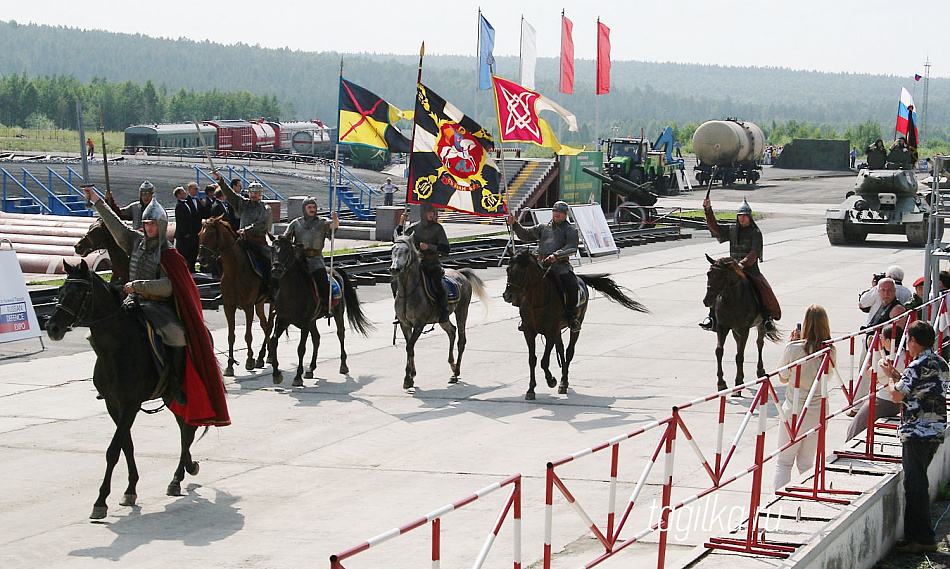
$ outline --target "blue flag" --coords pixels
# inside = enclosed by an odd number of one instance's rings
[[[479,73],[479,90],[487,90],[492,89],[492,83],[490,65],[494,63],[492,54],[494,45],[495,31],[489,22],[479,13],[479,63],[478,67]]]

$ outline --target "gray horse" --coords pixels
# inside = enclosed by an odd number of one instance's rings
[[[437,323],[439,314],[435,302],[429,299],[424,291],[420,261],[420,254],[410,236],[400,236],[395,241],[392,249],[390,273],[397,279],[398,286],[395,301],[395,312],[407,344],[407,363],[403,389],[413,389],[416,372],[414,361],[414,347],[427,324]],[[473,291],[484,304],[489,300],[483,281],[470,269],[455,270],[446,268],[445,276],[459,287],[459,302],[449,305],[450,314],[454,313],[456,325],[448,321],[439,325],[446,331],[449,338],[449,351],[448,360],[453,373],[448,383],[458,383],[461,362],[466,342],[465,326]],[[456,339],[456,330],[458,330],[458,359],[453,355]]]

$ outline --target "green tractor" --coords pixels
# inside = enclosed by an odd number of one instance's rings
[[[660,195],[668,193],[675,185],[676,172],[684,170],[683,160],[674,160],[672,156],[673,137],[671,128],[667,127],[655,144],[645,138],[615,138],[604,140],[607,159],[602,172],[610,178],[622,178],[638,185],[651,182],[651,190]]]

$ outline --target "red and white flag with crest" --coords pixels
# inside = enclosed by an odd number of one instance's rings
[[[501,142],[529,142],[539,146],[553,148],[558,154],[571,155],[576,154],[583,150],[561,145],[557,140],[549,124],[538,115],[540,111],[552,111],[563,118],[573,133],[577,131],[576,117],[564,108],[536,92],[503,78],[492,76]]]

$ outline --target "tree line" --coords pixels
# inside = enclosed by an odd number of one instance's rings
[[[96,77],[84,84],[74,77],[58,75],[42,77],[31,77],[26,74],[14,73],[0,78],[0,124],[32,129],[78,129],[77,100],[83,103],[85,129],[98,129],[100,125],[99,114],[101,109],[102,125],[108,131],[121,131],[133,124],[189,122],[193,119],[228,118],[277,118],[286,113],[293,114],[292,105],[281,103],[275,94],[255,95],[243,89],[225,92],[215,89],[200,92],[182,87],[170,94],[164,84],[157,87],[150,78],[141,85],[133,81],[111,82],[101,77]]]

